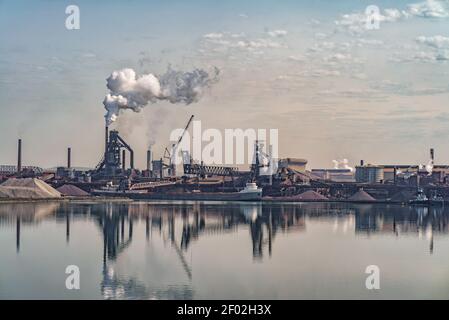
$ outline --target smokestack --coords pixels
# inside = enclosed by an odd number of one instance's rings
[[[134,153],[132,149],[130,152],[130,168],[133,169],[134,169]]]
[[[151,169],[151,150],[149,150],[151,149],[147,150],[147,170],[150,171]]]
[[[160,179],[164,178],[163,177],[163,161],[161,157],[160,159]]]
[[[17,173],[20,174],[22,170],[22,141],[20,138],[18,141],[18,150],[17,167]]]
[[[364,166],[364,160],[360,160],[360,166]]]
[[[124,150],[122,150],[122,169],[125,170],[126,170],[126,151]]]
[[[430,150],[430,157],[433,163],[434,159],[434,150],[432,147]]]
[[[107,152],[108,142],[108,133],[109,129],[107,125],[105,128],[105,153]]]
[[[67,168],[70,169],[71,167],[71,149],[72,148],[68,147],[67,152]]]
[[[393,170],[394,178],[393,176],[394,180],[392,181],[394,181],[394,185],[396,185],[397,181],[397,169],[398,168],[394,167],[394,172]]]

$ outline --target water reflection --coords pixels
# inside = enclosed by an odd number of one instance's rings
[[[376,205],[326,204],[311,203],[307,204],[219,203],[178,203],[172,202],[136,203],[41,203],[0,204],[0,228],[16,227],[16,253],[21,255],[21,234],[28,232],[26,226],[39,224],[44,221],[54,219],[65,224],[65,241],[70,244],[71,228],[78,217],[95,223],[102,237],[103,251],[98,253],[102,260],[100,291],[102,296],[107,299],[192,299],[194,295],[192,284],[193,270],[192,263],[186,255],[190,248],[200,239],[234,233],[241,229],[247,229],[248,239],[251,243],[252,251],[248,253],[254,261],[261,262],[272,257],[275,243],[280,234],[298,233],[306,232],[307,221],[333,221],[333,231],[345,233],[352,232],[356,235],[369,237],[387,235],[398,237],[405,235],[423,238],[429,241],[429,253],[434,253],[434,234],[448,235],[449,210],[444,208],[408,207]],[[175,252],[179,263],[184,272],[185,284],[150,287],[147,282],[134,275],[122,275],[117,272],[114,266],[117,260],[133,243],[135,236],[135,224],[143,224],[144,228],[140,229],[146,242],[151,243],[157,236]]]
[[[394,207],[394,214],[387,214],[384,209],[373,206],[369,206],[365,208],[361,207],[354,210],[355,222],[355,229],[356,233],[369,235],[372,234],[393,234],[398,237],[402,235],[414,235],[422,238],[426,238],[429,242],[429,253],[433,254],[434,248],[434,234],[441,234],[446,235],[449,231],[448,225],[449,219],[448,209],[440,207]]]
[[[449,209],[438,207],[419,207],[370,205],[318,204],[283,204],[241,203],[222,204],[206,203],[87,203],[83,204],[51,203],[14,203],[16,204],[0,204],[0,225],[16,224],[16,248],[20,252],[20,234],[22,225],[38,224],[44,220],[54,217],[61,222],[63,218],[66,224],[66,241],[70,242],[70,226],[72,217],[79,215],[93,217],[102,231],[104,247],[103,261],[113,260],[129,246],[133,238],[133,224],[136,219],[145,221],[145,233],[147,241],[154,229],[174,246],[182,259],[182,252],[188,250],[191,244],[203,235],[226,233],[236,231],[239,226],[247,226],[252,244],[252,254],[255,259],[263,259],[265,247],[271,257],[273,240],[279,232],[300,232],[306,230],[306,219],[315,219],[345,217],[335,222],[346,230],[353,227],[356,234],[393,234],[397,236],[404,234],[430,238],[435,233],[448,234]],[[182,224],[177,235],[176,226],[178,219]],[[190,274],[189,268],[186,263],[186,273]]]

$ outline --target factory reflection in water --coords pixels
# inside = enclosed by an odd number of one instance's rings
[[[195,242],[207,236],[234,233],[239,228],[248,228],[248,239],[252,245],[252,256],[255,262],[262,262],[272,256],[275,240],[279,235],[306,232],[306,223],[315,219],[330,219],[335,225],[334,231],[353,232],[358,236],[390,235],[396,237],[403,235],[422,237],[429,241],[429,254],[434,252],[434,234],[448,234],[449,209],[441,208],[388,206],[380,205],[359,205],[336,203],[281,204],[245,203],[172,203],[163,202],[151,203],[121,203],[108,202],[104,203],[82,203],[4,204],[0,205],[0,227],[16,227],[16,251],[20,255],[21,245],[21,233],[27,232],[24,226],[37,224],[43,221],[53,219],[66,224],[66,241],[70,243],[71,222],[80,216],[94,222],[103,238],[102,267],[101,293],[104,298],[119,298],[140,297],[160,299],[192,299],[193,291],[190,285],[152,289],[137,279],[119,277],[110,266],[132,243],[135,235],[134,224],[143,222],[146,241],[150,241],[155,236],[160,237],[174,249],[187,279],[192,280],[192,267],[184,255]]]

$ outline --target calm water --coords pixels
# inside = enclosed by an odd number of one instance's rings
[[[430,209],[379,205],[311,204],[185,203],[167,202],[145,203],[85,203],[0,204],[0,299],[56,299],[275,299],[358,298],[362,299],[391,298],[449,298],[449,240],[448,233],[449,209],[434,208]],[[376,264],[380,269],[380,290],[367,290],[365,286],[365,267]],[[80,268],[81,290],[66,290],[65,283],[67,265],[76,265]]]

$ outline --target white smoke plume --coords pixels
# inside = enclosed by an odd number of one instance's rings
[[[166,73],[159,76],[150,73],[138,76],[133,69],[128,68],[113,72],[107,79],[107,87],[110,91],[103,101],[104,106],[107,111],[105,116],[106,124],[109,125],[117,120],[121,110],[130,109],[137,113],[149,103],[154,103],[160,100],[165,100],[174,104],[183,103],[187,105],[198,101],[205,89],[218,80],[219,70],[215,67],[213,75],[201,69],[196,69],[189,72],[175,71],[169,67]]]
[[[354,168],[349,166],[349,162],[348,159],[343,159],[339,160],[332,160],[332,161],[334,164],[334,169],[349,169],[352,173],[354,170]]]
[[[430,160],[426,166],[426,170],[428,173],[428,175],[432,175],[434,166],[433,160]]]
[[[434,164],[433,160],[429,160],[429,162],[428,163],[424,165],[425,164],[419,164],[418,167],[419,170],[423,170],[425,169],[427,171],[428,175],[432,175],[434,166]]]

